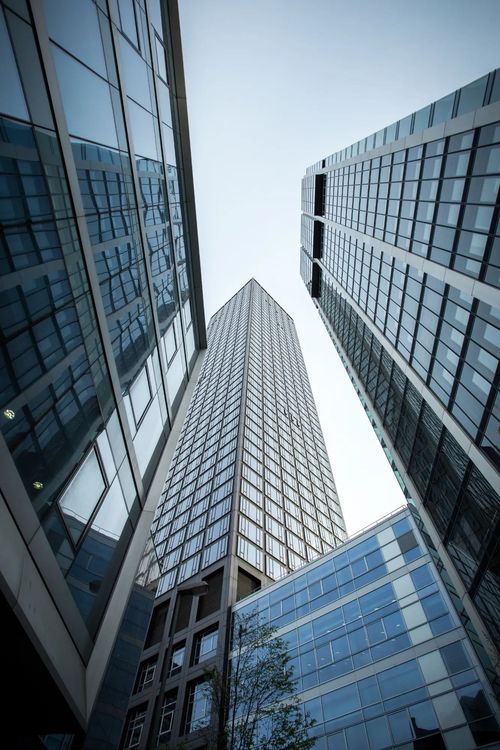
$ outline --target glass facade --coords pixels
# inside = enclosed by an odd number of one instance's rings
[[[91,0],[0,2],[0,57],[7,84],[0,95],[0,175],[1,369],[2,495],[29,542],[40,525],[47,587],[64,591],[49,559],[48,544],[74,604],[55,604],[79,636],[78,650],[88,662],[90,641],[96,640],[109,600],[150,497],[151,482],[168,445],[173,422],[205,338],[201,292],[193,293],[194,277],[199,290],[199,263],[195,224],[187,171],[189,143],[177,101],[176,85],[182,86],[182,65],[172,41],[171,19],[157,1],[121,0],[112,6]]]
[[[338,545],[345,537],[345,527],[306,370],[292,318],[252,279],[213,316],[208,327],[208,349],[178,443],[151,532],[161,565],[150,567],[149,578],[158,581],[156,610],[169,602],[170,611],[163,629],[163,642],[144,650],[142,669],[146,669],[150,659],[168,660],[166,649],[174,603],[193,577],[208,582],[208,594],[182,612],[174,635],[173,654],[182,649],[183,658],[162,688],[178,690],[178,708],[172,731],[172,742],[199,729],[208,718],[202,683],[205,665],[216,662],[222,669],[227,655],[228,606],[263,582],[274,581]],[[147,693],[150,704],[161,687],[158,679],[149,691],[133,697],[130,718]]]
[[[414,498],[431,520],[489,633],[490,653],[500,641],[500,592],[497,537],[500,531],[500,473],[498,394],[500,349],[499,240],[500,132],[497,70],[403,120],[378,134],[311,167],[303,182],[301,274],[407,493]]]
[[[238,616],[257,611],[262,622],[271,623],[287,645],[300,701],[316,722],[312,730],[316,750],[381,750],[387,748],[475,748],[499,741],[498,705],[437,571],[438,556],[427,544],[410,512],[404,509],[300,571],[236,604],[233,610]]]
[[[227,555],[231,513],[237,511],[237,555],[267,577],[276,579],[334,546],[345,537],[345,528],[306,372],[292,320],[257,283],[251,281],[211,319],[208,331],[209,346],[202,370],[176,450],[152,531],[158,554],[163,561],[158,591],[160,595]]]

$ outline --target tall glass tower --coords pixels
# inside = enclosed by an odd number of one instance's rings
[[[499,440],[500,250],[499,225],[500,147],[500,70],[494,71],[309,168],[303,180],[301,274],[406,493],[417,504],[450,575],[493,663],[497,664],[500,639],[500,463]]]
[[[201,746],[198,731],[209,721],[209,709],[202,691],[203,671],[208,659],[227,666],[228,608],[238,599],[294,570],[345,540],[345,527],[293,319],[252,279],[212,317],[208,330],[208,350],[175,453],[152,531],[162,569],[150,571],[150,578],[158,580],[157,599],[129,713],[123,748],[146,747],[153,741],[177,743],[182,738],[189,748]],[[206,595],[192,599],[200,581],[207,584]]]
[[[31,701],[19,727],[12,720],[9,731],[30,735],[58,732],[78,733],[86,727],[136,573],[173,451],[176,415],[181,422],[190,397],[188,382],[199,369],[205,336],[179,29],[175,1],[7,0],[0,4],[0,197],[1,301],[0,490],[1,610],[6,648],[2,667],[9,687],[4,704],[5,714],[19,715],[19,698],[29,686]]]

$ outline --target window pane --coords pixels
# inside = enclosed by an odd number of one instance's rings
[[[29,117],[16,63],[13,54],[3,12],[0,11],[0,69],[2,72],[2,85],[0,88],[0,111],[7,114],[23,119],[28,120]]]
[[[95,451],[91,451],[67,489],[59,501],[60,506],[62,510],[74,541],[77,542],[105,488],[105,485],[101,470]]]
[[[137,48],[139,44],[136,17],[135,13],[134,0],[118,0],[119,12],[120,14],[121,26],[124,33],[133,43]]]
[[[118,143],[109,86],[105,81],[58,48],[53,45],[52,50],[58,78],[69,131],[71,135],[78,136],[93,141],[114,147],[118,147]],[[92,107],[88,106],[88,101],[92,101]]]
[[[463,114],[479,108],[483,105],[488,76],[484,76],[461,89],[458,104],[457,115]]]
[[[379,684],[383,699],[389,698],[422,685],[423,683],[422,677],[416,661],[412,660],[396,667],[386,670],[378,675]]]
[[[151,398],[151,394],[148,376],[146,367],[145,366],[130,388],[130,396],[136,423],[138,423],[141,419]]]
[[[50,38],[90,66],[105,78],[107,74],[96,6],[91,0],[65,0],[64,4],[57,0],[43,0],[48,33]]]
[[[433,125],[439,124],[451,118],[452,114],[454,101],[455,97],[455,92],[443,98],[436,102],[434,106]]]
[[[128,99],[128,105],[134,150],[136,154],[146,158],[150,158],[156,161],[158,160],[158,154],[155,131],[155,118],[148,112],[132,100]]]

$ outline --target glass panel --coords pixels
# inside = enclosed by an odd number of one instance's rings
[[[156,121],[152,115],[132,100],[128,98],[128,106],[134,151],[137,155],[157,161],[159,158],[156,140],[155,125]]]
[[[97,8],[92,0],[65,0],[63,4],[58,0],[43,0],[43,4],[49,37],[77,57],[86,63],[102,76],[107,77],[106,67],[99,25]]]
[[[323,714],[329,719],[340,717],[352,712],[360,708],[360,702],[357,684],[354,683],[322,696]]]
[[[366,730],[367,732],[371,750],[381,750],[391,745],[391,737],[390,735],[386,717],[383,716],[366,722]]]
[[[430,105],[422,109],[415,113],[413,132],[416,133],[421,131],[429,126],[430,106]]]
[[[150,92],[150,80],[148,71],[148,67],[143,59],[125,38],[119,35],[120,48],[120,52],[125,83],[125,87],[127,94],[149,111],[153,111]]]
[[[165,54],[165,50],[160,40],[155,35],[155,40],[156,50],[158,69],[158,73],[164,81],[168,83],[166,64]]]
[[[70,134],[114,147],[118,147],[118,142],[109,85],[105,81],[58,48],[53,45],[52,50]],[[92,107],[88,106],[91,101]]]
[[[139,44],[137,24],[135,10],[135,4],[134,0],[118,0],[119,11],[122,30],[130,40],[137,48]]]
[[[198,637],[196,644],[195,659],[194,663],[198,663],[207,660],[216,654],[218,639],[218,629],[210,632],[205,633]]]
[[[195,685],[191,685],[188,698],[189,702],[188,715],[187,730],[191,732],[206,727],[210,720],[210,705],[209,694],[202,682]]]
[[[427,701],[410,707],[409,710],[410,718],[415,734],[417,738],[421,737],[439,730],[439,725],[431,701]]]
[[[471,83],[460,90],[457,112],[457,116],[482,107],[488,79],[487,75]]]
[[[383,700],[413,689],[422,685],[423,681],[421,674],[416,661],[412,660],[400,665],[384,671],[378,675],[378,680]]]
[[[0,10],[0,69],[2,72],[2,84],[0,87],[0,111],[6,114],[23,119],[30,120],[18,72],[7,29],[3,12]]]
[[[463,494],[458,516],[453,527],[449,544],[450,551],[466,584],[471,581],[485,548],[486,543],[490,535],[494,531],[499,515],[498,499],[492,489],[484,479],[478,470],[474,466]]]
[[[151,399],[151,391],[146,367],[145,366],[130,388],[130,396],[136,424],[138,424],[146,409]]]
[[[451,118],[452,114],[455,97],[455,92],[446,96],[441,99],[434,104],[434,111],[432,123],[434,126],[441,123]]]
[[[120,484],[117,477],[109,489],[103,502],[92,524],[92,530],[107,539],[118,540],[128,518],[128,511],[125,504]]]
[[[59,500],[59,504],[62,510],[74,542],[78,541],[105,488],[105,484],[101,469],[95,451],[91,451],[67,489]]]

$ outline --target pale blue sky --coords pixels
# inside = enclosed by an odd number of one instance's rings
[[[181,21],[206,313],[208,318],[253,275],[295,319],[348,528],[351,534],[405,502],[365,414],[299,276],[300,212],[300,182],[307,166],[469,82],[500,65],[500,0],[363,0],[347,2],[336,0],[180,0]]]

